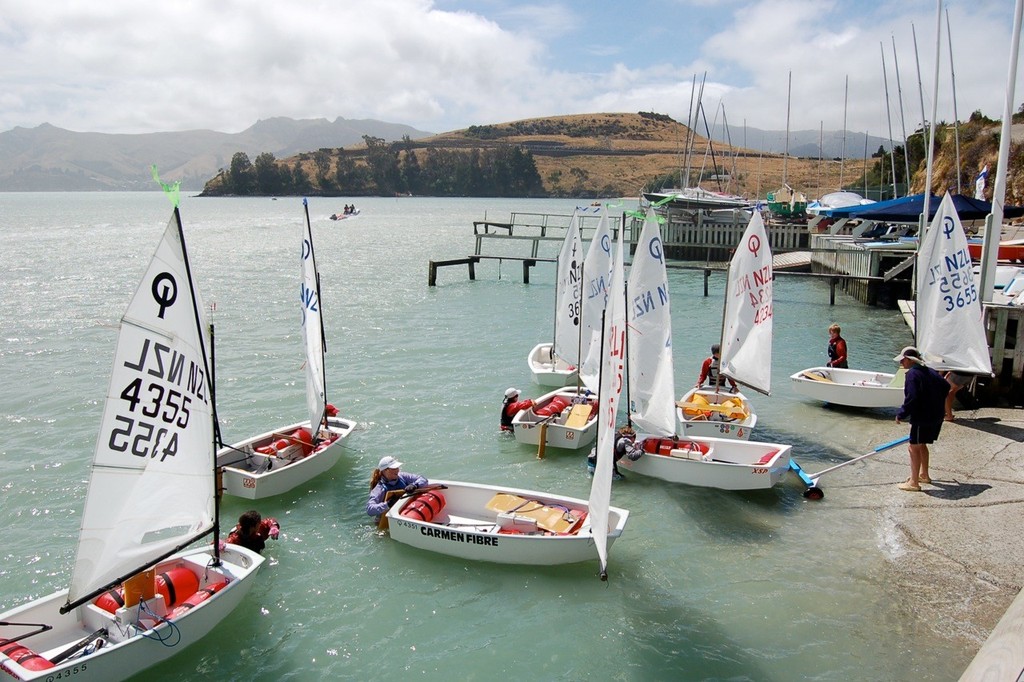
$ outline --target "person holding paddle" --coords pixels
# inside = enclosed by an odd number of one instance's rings
[[[371,490],[366,508],[367,516],[378,517],[386,512],[401,494],[412,492],[429,483],[426,478],[416,474],[400,472],[401,462],[392,456],[385,456],[380,461],[371,478],[370,486]]]
[[[911,492],[921,491],[920,483],[930,484],[929,463],[929,445],[937,440],[942,426],[945,409],[945,402],[950,386],[941,374],[925,365],[918,348],[907,346],[894,359],[907,373],[904,388],[904,401],[894,420],[900,425],[904,419],[911,424],[909,446],[910,465],[911,471],[908,480],[898,485],[899,490]]]

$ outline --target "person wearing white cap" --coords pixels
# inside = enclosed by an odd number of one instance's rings
[[[900,490],[916,492],[921,490],[920,483],[930,484],[929,463],[930,455],[928,445],[938,439],[945,413],[945,400],[950,388],[946,380],[936,371],[926,366],[917,347],[907,346],[894,359],[902,368],[907,370],[904,387],[904,402],[894,419],[898,425],[905,419],[911,423],[909,450],[911,474],[908,480],[898,485]]]
[[[520,393],[519,389],[510,386],[505,392],[500,421],[500,425],[501,431],[513,432],[512,420],[519,411],[533,407],[534,403],[531,399],[520,401],[518,400]]]
[[[370,484],[371,490],[367,504],[366,511],[369,516],[378,517],[389,509],[394,500],[388,501],[388,493],[395,491],[413,492],[418,488],[428,484],[428,480],[420,475],[400,471],[402,463],[392,456],[384,456],[379,462],[373,473]]]

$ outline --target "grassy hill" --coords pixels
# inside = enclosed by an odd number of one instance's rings
[[[540,174],[545,192],[551,196],[600,197],[636,197],[642,191],[680,185],[680,172],[686,165],[687,127],[665,115],[644,112],[587,114],[539,118],[469,128],[391,145],[398,157],[412,153],[421,160],[437,152],[493,149],[511,145],[529,150]],[[786,183],[813,198],[842,187],[865,194],[864,179],[866,173],[869,197],[876,198],[879,186],[891,193],[891,166],[888,156],[846,160],[790,157],[723,145],[696,134],[690,145],[691,182],[707,188],[760,198]],[[973,194],[973,178],[986,162],[991,167],[987,196],[991,196],[998,145],[998,122],[974,118],[960,127],[962,193]],[[952,127],[939,127],[932,188],[937,192],[956,187],[956,158]],[[320,150],[319,173],[333,174],[340,160],[365,166],[368,149],[361,145],[343,150]],[[1024,162],[1020,143],[1011,149],[1007,204],[1024,203],[1024,172],[1015,172]],[[921,192],[925,182],[924,137],[919,130],[909,143],[912,158],[910,192]],[[278,160],[283,167],[301,166],[313,183],[312,192],[316,193],[317,162],[312,152]],[[903,158],[897,153],[897,175],[901,194],[905,185]],[[345,195],[336,190],[324,193]]]

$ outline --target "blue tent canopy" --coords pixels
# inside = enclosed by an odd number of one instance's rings
[[[844,218],[905,223],[917,223],[923,210],[924,194],[916,194],[901,198],[870,204],[838,208],[825,212],[830,217],[836,219]],[[962,221],[983,220],[992,210],[992,203],[979,200],[960,194],[951,194],[958,216]],[[1004,218],[1009,219],[1024,216],[1024,207],[1005,206],[1004,211]],[[943,198],[932,194],[929,203],[929,221],[933,218]]]

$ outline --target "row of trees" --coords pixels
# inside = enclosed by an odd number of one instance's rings
[[[531,153],[519,146],[499,145],[492,148],[462,150],[416,145],[407,137],[399,142],[389,143],[380,138],[364,136],[365,150],[323,149],[299,155],[292,163],[277,160],[272,153],[262,152],[253,163],[245,152],[234,154],[229,168],[220,172],[204,189],[204,194],[281,196],[298,194],[332,196],[391,196],[397,194],[440,196],[503,196],[512,197],[545,196],[544,186]]]

